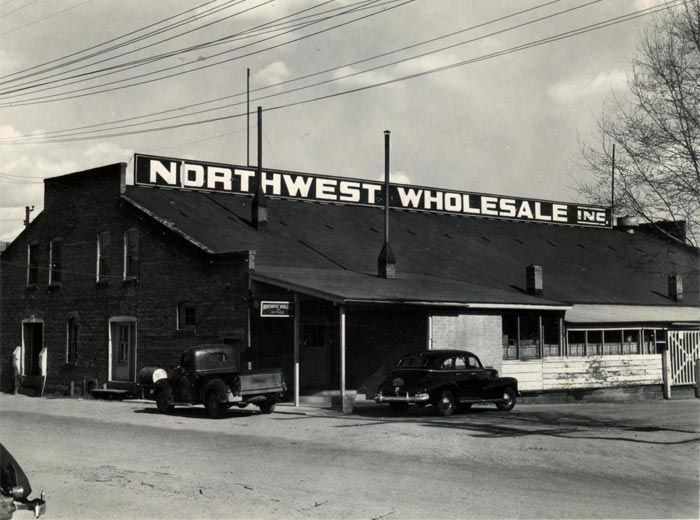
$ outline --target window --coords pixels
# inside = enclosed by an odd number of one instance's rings
[[[452,370],[454,367],[454,358],[447,358],[441,363],[439,368],[442,370]]]
[[[193,328],[196,324],[196,309],[194,303],[190,302],[182,302],[178,305],[177,326],[178,329],[182,329]]]
[[[67,325],[67,335],[66,358],[66,363],[76,363],[77,359],[78,343],[78,324],[76,318],[69,318]]]
[[[480,362],[477,358],[473,356],[469,356],[468,359],[468,367],[471,369],[477,369],[481,368],[481,366]]]
[[[456,358],[455,359],[455,363],[454,368],[457,370],[466,369],[467,365],[464,357],[458,357]]]
[[[118,325],[117,363],[125,365],[129,363],[129,358],[131,339],[131,325],[127,323],[123,323]]]
[[[631,329],[571,329],[567,331],[569,356],[623,355],[656,353],[656,347],[658,343],[657,333],[662,331]]]
[[[39,245],[35,243],[28,245],[27,253],[27,285],[38,285],[39,265]]]
[[[429,360],[428,358],[420,356],[411,356],[400,359],[397,365],[397,368],[425,368],[428,366]]]
[[[111,235],[109,231],[103,231],[97,235],[97,254],[96,277],[96,282],[107,281],[111,275],[109,262],[111,242]]]
[[[125,232],[124,237],[124,279],[133,279],[137,278],[138,274],[139,248],[139,240],[138,231],[135,227]]]
[[[543,357],[561,355],[561,331],[562,317],[561,313],[537,313],[527,312],[521,314],[509,313],[502,315],[502,337],[503,359],[510,360],[518,360],[539,359]]]
[[[49,284],[60,284],[62,280],[62,275],[61,271],[62,267],[62,241],[59,239],[55,239],[50,242],[49,255]]]

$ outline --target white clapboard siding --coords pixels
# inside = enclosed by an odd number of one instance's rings
[[[554,357],[531,361],[502,361],[501,376],[517,378],[519,390],[526,391],[558,390],[653,384],[662,384],[662,375],[661,355],[654,354],[650,355],[621,355],[578,357]]]
[[[542,360],[530,361],[509,361],[503,360],[500,375],[506,377],[515,377],[518,381],[518,389],[521,391],[541,391],[543,387],[542,384]]]
[[[576,358],[550,358],[543,360],[542,366],[543,370],[542,376],[543,390],[548,390],[578,388],[593,388],[632,385],[653,384],[662,384],[661,356],[656,354],[648,355],[593,356]]]

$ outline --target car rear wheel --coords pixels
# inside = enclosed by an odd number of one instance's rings
[[[173,406],[168,403],[167,397],[164,392],[160,391],[156,394],[156,398],[155,398],[158,411],[161,413],[166,414],[173,410]]]
[[[516,403],[516,393],[512,388],[508,387],[509,388],[504,389],[502,397],[500,402],[496,403],[497,408],[502,411],[508,411],[512,410]]]
[[[456,401],[454,395],[452,391],[446,389],[442,391],[436,405],[438,411],[441,416],[449,416],[455,411],[456,407]]]
[[[395,414],[401,414],[406,412],[408,408],[408,404],[407,403],[395,402],[391,402],[393,403],[389,403],[390,410]]]
[[[263,402],[259,404],[259,406],[261,413],[266,414],[270,414],[274,411],[276,404],[273,400],[267,400]]]
[[[224,405],[220,402],[216,392],[210,392],[207,396],[205,404],[206,409],[208,414],[210,418],[219,418],[223,413],[224,409]]]

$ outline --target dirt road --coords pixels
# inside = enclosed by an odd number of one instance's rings
[[[271,416],[236,409],[220,420],[208,420],[203,408],[184,409],[168,416],[157,414],[153,405],[135,402],[47,399],[0,395],[0,438],[28,472],[35,491],[47,490],[50,518],[549,518],[553,517],[698,518],[700,434],[700,403],[694,400],[619,404],[521,405],[509,414],[485,407],[445,419],[426,411],[415,411],[403,417],[384,416],[389,411],[379,405],[360,409],[350,417],[327,411],[281,407]]]

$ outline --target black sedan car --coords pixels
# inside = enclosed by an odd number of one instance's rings
[[[419,406],[434,405],[442,416],[450,416],[459,406],[467,408],[476,403],[495,403],[499,410],[508,411],[514,408],[518,394],[518,381],[511,377],[499,377],[496,369],[483,367],[478,357],[471,352],[459,350],[430,350],[404,355],[384,383],[380,386],[375,398],[376,403],[388,403],[394,412],[404,412],[411,403]]]

